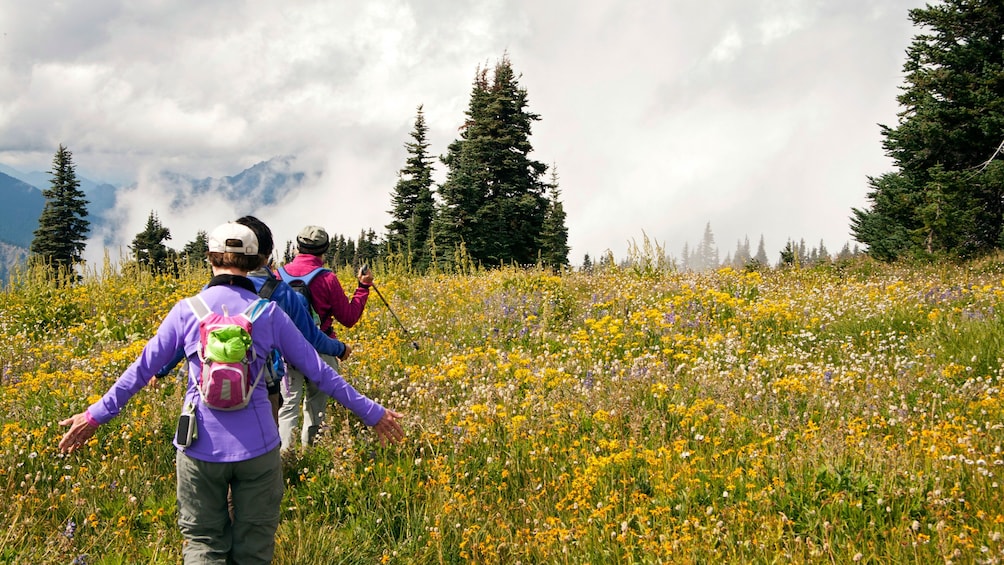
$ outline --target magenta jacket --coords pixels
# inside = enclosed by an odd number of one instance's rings
[[[264,454],[279,446],[280,440],[263,380],[253,391],[251,402],[243,410],[221,411],[208,408],[201,402],[195,383],[202,369],[197,353],[199,342],[199,322],[189,306],[182,301],[173,307],[153,337],[145,346],[138,359],[131,364],[102,398],[88,408],[87,417],[92,423],[103,424],[117,416],[130,398],[144,387],[158,370],[168,362],[180,348],[184,348],[190,367],[185,405],[193,405],[197,423],[197,437],[184,451],[189,457],[209,462],[231,462],[247,460]],[[370,426],[375,425],[384,415],[384,408],[357,391],[319,357],[316,351],[286,314],[270,301],[252,327],[253,345],[257,353],[257,360],[250,368],[252,376],[256,376],[268,354],[274,348],[280,350],[283,357],[299,369],[325,393],[334,398]],[[230,313],[242,312],[258,295],[238,282],[245,277],[233,277],[236,283],[211,285],[200,293],[215,312],[225,305]]]
[[[309,287],[313,306],[321,321],[320,329],[329,336],[337,335],[332,328],[334,319],[347,328],[352,327],[361,317],[369,295],[369,289],[358,285],[351,299],[347,297],[336,275],[332,272],[322,272],[313,278]],[[292,276],[302,276],[323,265],[322,257],[301,252],[290,262],[284,265],[284,269]]]

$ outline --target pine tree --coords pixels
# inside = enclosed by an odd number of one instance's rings
[[[405,144],[408,154],[405,167],[400,170],[398,175],[399,179],[392,195],[391,223],[386,226],[387,232],[386,244],[389,251],[403,253],[413,268],[423,270],[428,267],[427,242],[434,214],[433,181],[432,158],[428,154],[427,129],[422,107],[418,107],[414,128],[411,134],[412,141]]]
[[[60,144],[53,160],[51,187],[43,191],[46,202],[39,219],[39,224],[30,247],[31,254],[39,257],[48,264],[58,268],[68,268],[81,261],[81,255],[86,245],[86,237],[89,231],[89,222],[86,218],[88,203],[77,179],[71,151]]]
[[[764,236],[761,234],[758,245],[757,252],[753,259],[758,264],[764,266],[769,266],[769,259],[766,252]]]
[[[737,269],[743,269],[752,259],[750,252],[750,244],[748,236],[743,240],[737,240],[737,247],[730,261],[728,257],[724,263],[724,264],[732,266]]]
[[[789,267],[798,266],[799,262],[799,257],[798,246],[790,238],[787,242],[785,247],[780,251],[779,267]]]
[[[850,246],[850,242],[846,242],[839,253],[837,254],[836,261],[845,261],[850,260],[853,256]]]
[[[704,234],[700,243],[695,251],[697,267],[695,270],[700,270],[717,269],[719,265],[719,254],[711,227],[710,222],[707,222]]]
[[[135,236],[130,249],[135,255],[138,263],[148,266],[155,272],[160,273],[165,272],[168,266],[169,250],[162,242],[171,239],[170,230],[162,225],[155,212],[151,211],[144,230]]]
[[[830,254],[827,249],[823,240],[821,238],[818,249],[818,254],[816,262],[824,263],[828,263],[832,260]]]
[[[556,270],[568,265],[568,254],[570,250],[567,243],[568,237],[568,231],[565,224],[566,216],[560,198],[560,190],[558,186],[558,177],[556,168],[552,167],[552,171],[547,210],[541,228],[538,243],[543,264]]]
[[[442,161],[448,168],[446,183],[439,187],[440,204],[433,224],[434,244],[440,257],[450,257],[462,242],[473,260],[488,265],[510,262],[529,265],[537,261],[539,236],[547,209],[546,184],[540,180],[548,167],[529,158],[532,148],[529,141],[532,123],[541,118],[527,110],[527,92],[521,87],[506,55],[495,67],[490,81],[486,69],[478,69],[460,138],[451,143]]]
[[[360,267],[365,264],[371,266],[379,254],[379,245],[376,239],[376,235],[374,230],[361,230],[359,239],[352,262],[353,267]]]
[[[182,256],[188,264],[194,266],[202,264],[206,261],[206,255],[208,251],[208,238],[207,233],[203,230],[199,230],[196,235],[195,239],[184,246],[182,250]]]
[[[885,261],[901,257],[949,255],[967,257],[1004,247],[1004,162],[997,158],[1004,124],[1002,99],[1004,68],[1004,4],[997,0],[948,0],[908,11],[912,22],[926,31],[915,36],[908,50],[904,68],[906,85],[897,99],[903,109],[896,128],[882,126],[883,146],[897,170],[869,180],[868,209],[852,209],[851,229],[856,240],[867,245],[870,255]]]

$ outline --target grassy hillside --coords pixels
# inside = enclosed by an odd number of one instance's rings
[[[1001,358],[1003,339],[1004,264],[994,260],[961,267],[892,267],[866,262],[808,270],[682,274],[621,270],[560,276],[513,270],[418,277],[377,273],[381,290],[422,347],[417,352],[375,295],[359,325],[341,335],[357,349],[343,372],[361,391],[406,414],[407,443],[386,450],[344,410],[335,407],[320,445],[285,457],[286,490],[276,563],[497,563],[998,562],[1004,553]],[[88,449],[68,456],[58,455],[59,421],[97,399],[132,360],[171,305],[206,282],[202,272],[177,279],[95,273],[73,288],[61,289],[37,276],[21,277],[5,292],[1,314],[0,563],[177,563],[182,545],[176,527],[171,436],[182,390],[178,384],[141,392],[120,417],[100,429]]]

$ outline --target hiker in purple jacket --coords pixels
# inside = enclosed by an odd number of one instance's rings
[[[249,404],[240,410],[224,411],[206,407],[196,388],[203,367],[197,353],[200,344],[199,319],[184,300],[174,306],[143,351],[102,398],[83,411],[59,423],[70,427],[59,443],[60,451],[71,452],[83,446],[101,425],[116,416],[131,397],[139,392],[180,347],[184,349],[191,366],[184,406],[194,414],[196,436],[184,447],[175,438],[178,511],[178,521],[185,543],[183,549],[185,563],[269,563],[272,559],[284,487],[279,450],[279,435],[264,385],[255,387]],[[270,301],[252,325],[252,339],[256,357],[249,374],[256,375],[273,347],[302,370],[324,392],[336,399],[375,431],[382,443],[402,441],[404,433],[398,422],[402,414],[386,409],[357,391],[322,360],[285,313]],[[209,257],[214,277],[200,295],[214,312],[240,313],[259,297],[246,273],[259,265],[257,238],[249,228],[233,222],[217,227],[209,236]],[[232,491],[234,518],[231,522],[227,500],[228,489]]]

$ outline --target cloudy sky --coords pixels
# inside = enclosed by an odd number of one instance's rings
[[[439,156],[457,136],[478,66],[491,68],[506,53],[529,96],[529,110],[542,116],[533,129],[534,159],[557,166],[574,264],[610,249],[618,259],[646,235],[678,258],[685,242],[697,243],[709,221],[723,258],[746,236],[754,247],[763,235],[772,262],[788,239],[805,239],[811,248],[822,240],[832,253],[851,240],[847,223],[852,208],[865,206],[866,177],[890,171],[877,124],[895,125],[905,48],[916,33],[906,13],[924,0],[547,0],[369,0],[360,3],[337,0],[172,0],[0,0],[0,163],[25,172],[48,170],[59,143],[72,150],[78,174],[95,181],[139,186],[118,212],[129,219],[118,240],[128,244],[153,208],[174,234],[172,245],[179,248],[197,232],[248,211],[239,204],[201,203],[182,213],[169,213],[154,173],[165,169],[199,178],[228,176],[275,156],[295,156],[297,167],[320,173],[306,187],[275,208],[256,210],[283,242],[308,222],[354,238],[363,227],[382,232],[418,105],[424,105],[432,153]]]

